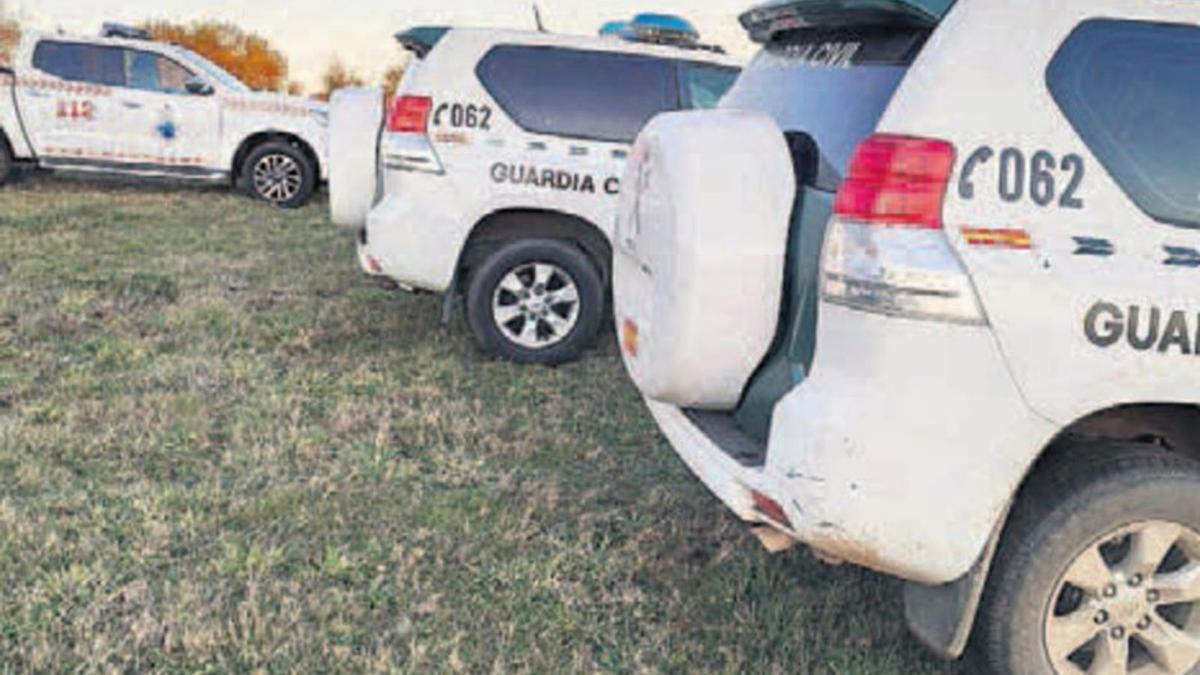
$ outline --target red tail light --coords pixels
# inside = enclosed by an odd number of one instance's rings
[[[429,117],[433,103],[432,99],[428,97],[410,96],[397,97],[389,116],[387,126],[388,132],[399,133],[426,133]]]
[[[946,189],[952,174],[956,155],[953,145],[944,141],[883,134],[875,134],[860,145],[851,163],[848,175],[837,196],[835,214],[849,220],[891,226],[937,229],[943,228],[942,213]]]
[[[751,495],[754,503],[754,507],[757,512],[768,518],[777,524],[782,525],[791,530],[793,526],[784,509],[778,502],[757,490],[752,490]]]

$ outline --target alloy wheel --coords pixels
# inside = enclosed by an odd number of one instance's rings
[[[494,322],[506,339],[526,349],[539,350],[557,345],[569,336],[579,321],[581,307],[578,288],[572,276],[555,264],[534,262],[515,267],[502,277],[493,294],[492,312]]]
[[[1146,521],[1115,530],[1084,550],[1071,562],[1058,583],[1044,617],[1044,632],[1047,655],[1058,674],[1114,674],[1137,673],[1180,675],[1191,672],[1200,662],[1200,556],[1200,534],[1189,528],[1165,521]]]

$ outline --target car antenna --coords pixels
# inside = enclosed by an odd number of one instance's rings
[[[534,16],[538,32],[544,33],[548,32],[543,22],[539,6],[534,2],[533,7]]]

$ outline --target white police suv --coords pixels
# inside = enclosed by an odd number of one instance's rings
[[[27,34],[14,55],[15,69],[0,72],[0,185],[20,162],[44,169],[107,173],[143,177],[164,177],[213,182],[231,181],[254,197],[285,207],[298,207],[307,202],[322,179],[325,165],[328,106],[316,101],[270,93],[253,92],[229,73],[197,54],[181,47],[152,41],[145,31],[106,23],[101,38]]]
[[[649,124],[634,146],[614,238],[614,310],[627,366],[667,438],[692,470],[772,547],[804,541],[823,555],[905,578],[908,620],[918,636],[944,656],[958,657],[972,641],[982,664],[999,673],[1200,673],[1200,205],[1200,135],[1194,114],[1200,95],[1200,4],[1187,0],[1058,0],[792,0],[755,7],[741,21],[764,48],[715,112],[665,114]]]
[[[331,127],[331,207],[335,221],[359,228],[359,257],[366,272],[395,280],[404,288],[446,293],[448,301],[465,292],[468,323],[483,349],[512,361],[555,364],[574,358],[594,340],[605,311],[611,255],[609,234],[630,142],[649,119],[662,111],[713,107],[738,76],[736,61],[698,42],[698,34],[687,22],[663,15],[642,15],[632,22],[607,25],[600,37],[453,28],[418,28],[401,33],[397,39],[416,55],[383,126],[377,91],[345,91],[334,96]]]

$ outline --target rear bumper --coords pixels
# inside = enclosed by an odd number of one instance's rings
[[[371,253],[369,245],[369,229],[364,225],[357,230],[356,235],[356,250],[360,268],[366,275],[377,277],[383,277],[383,272],[382,267],[379,261]]]
[[[463,226],[463,220],[454,217],[453,207],[457,202],[444,177],[411,174],[411,178],[392,191],[373,207],[358,238],[358,256],[361,268],[368,274],[388,277],[406,287],[440,293],[450,288],[469,229]]]
[[[894,576],[935,586],[964,576],[978,558],[1035,455],[1054,432],[1053,425],[1032,413],[1016,388],[990,329],[890,318],[823,304],[812,376],[776,404],[766,464],[762,468],[740,466],[678,410],[651,402],[651,411],[680,456],[705,484],[744,521],[769,522],[755,510],[752,491],[760,491],[783,507],[792,525],[789,534],[829,555]]]
[[[647,405],[662,432],[687,466],[709,489],[739,517],[745,521],[767,523],[768,519],[757,513],[751,492],[757,490],[769,494],[778,492],[765,485],[766,475],[762,469],[747,467],[737,462],[708,436],[679,408],[647,399]]]

